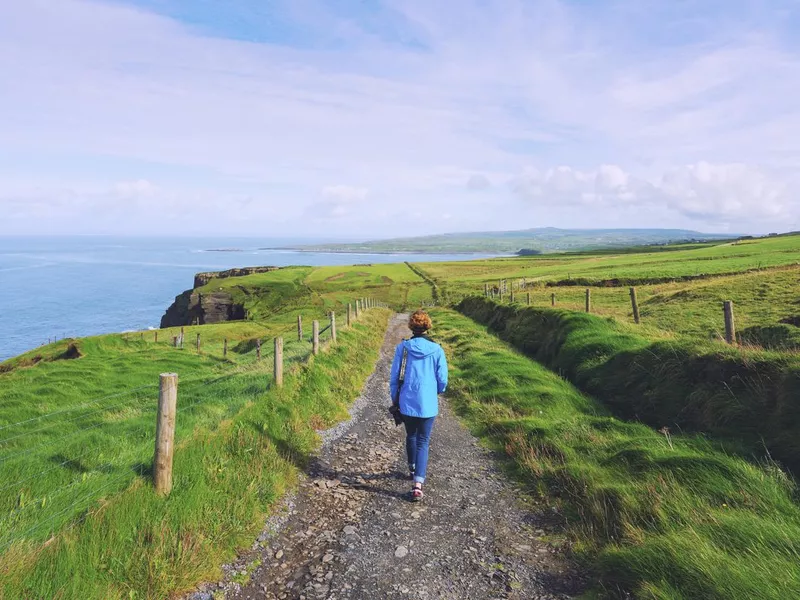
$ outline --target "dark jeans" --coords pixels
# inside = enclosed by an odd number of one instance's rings
[[[403,415],[403,419],[406,430],[406,447],[409,467],[414,467],[415,474],[414,481],[422,484],[425,480],[428,460],[430,439],[435,417],[426,418],[414,417]]]

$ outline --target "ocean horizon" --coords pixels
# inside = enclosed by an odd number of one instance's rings
[[[203,271],[215,271],[238,267],[307,265],[311,266],[346,265],[366,262],[381,263],[457,260],[496,256],[492,254],[326,253],[283,249],[282,247],[316,243],[323,240],[294,238],[188,237],[184,238],[105,236],[0,236],[0,283],[4,299],[0,313],[0,362],[57,339],[157,328],[161,317],[177,295],[192,287],[194,274]]]

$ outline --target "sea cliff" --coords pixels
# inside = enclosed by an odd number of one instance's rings
[[[160,328],[197,324],[208,324],[245,319],[247,315],[244,306],[239,303],[235,302],[231,294],[222,290],[201,290],[213,280],[237,277],[273,271],[280,268],[273,266],[250,267],[238,268],[215,272],[200,272],[195,275],[193,288],[180,293],[168,308],[162,318],[160,324]]]

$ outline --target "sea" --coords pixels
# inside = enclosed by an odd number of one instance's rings
[[[311,240],[237,238],[162,238],[89,236],[26,237],[0,237],[0,362],[53,340],[158,327],[161,317],[177,295],[192,287],[194,273],[250,266],[329,265],[460,260],[491,256],[487,254],[383,254],[321,253],[274,249],[322,241]]]

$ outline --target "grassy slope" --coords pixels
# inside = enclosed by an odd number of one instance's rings
[[[1,569],[16,570],[17,553],[25,558],[53,534],[63,530],[88,508],[132,486],[145,487],[144,498],[151,490],[140,482],[152,459],[158,372],[174,371],[180,374],[177,443],[183,445],[199,435],[204,439],[222,434],[222,428],[266,390],[271,376],[272,336],[285,336],[285,364],[290,370],[306,360],[311,348],[307,341],[297,342],[295,325],[296,313],[304,314],[308,335],[310,317],[317,317],[327,325],[326,310],[343,310],[334,296],[312,292],[303,282],[311,270],[303,267],[215,282],[215,287],[227,287],[250,303],[253,320],[185,328],[185,349],[172,348],[172,338],[180,328],[159,330],[157,344],[154,332],[108,335],[47,345],[4,363],[0,379],[0,553],[7,550]],[[204,548],[204,568],[228,555],[243,530],[254,523],[246,501],[237,506],[242,490],[224,484],[211,495],[220,506],[229,506],[231,521],[223,517],[218,525],[233,536],[227,541],[223,531],[214,534],[220,543],[218,548]],[[165,585],[192,580],[194,566],[184,565],[190,570],[156,574]],[[199,446],[189,463],[192,470],[202,469],[215,455],[213,449],[204,459]],[[306,411],[306,426],[326,420],[325,412]],[[365,361],[359,360],[343,372],[363,377]],[[60,358],[71,343],[82,355],[73,361]],[[289,472],[284,469],[271,481],[278,493]],[[277,425],[265,416],[265,427],[286,427],[282,414],[276,416]],[[262,338],[262,361],[257,364],[254,338]],[[82,537],[69,552],[88,551],[86,539]],[[97,568],[97,560],[83,567],[66,560],[66,568]],[[116,582],[121,571],[111,569],[103,579]],[[223,338],[229,341],[228,356],[222,357]],[[201,335],[201,353],[195,351],[196,333]],[[200,502],[197,507],[208,517],[209,505]],[[19,597],[14,583],[5,597]],[[19,537],[27,541],[21,546],[7,546]],[[185,517],[191,521],[199,515],[189,512]],[[330,338],[329,330],[321,336],[323,343]],[[117,535],[109,528],[104,537]],[[112,597],[99,592],[94,597]],[[375,347],[372,339],[365,347]],[[54,587],[64,583],[56,579]]]
[[[117,438],[85,439],[83,443],[103,452],[85,461],[61,483],[71,479],[90,489],[90,497],[78,506],[85,511],[83,519],[45,522],[43,514],[56,500],[44,504],[37,495],[30,517],[42,525],[9,548],[0,558],[0,598],[162,598],[173,590],[188,588],[201,579],[216,577],[221,563],[232,557],[236,548],[249,543],[260,528],[267,510],[293,479],[297,462],[302,462],[315,443],[314,427],[323,427],[346,415],[343,408],[357,393],[375,358],[389,312],[382,310],[369,312],[351,331],[342,332],[338,346],[314,359],[310,369],[296,364],[283,389],[267,388],[267,360],[207,386],[179,385],[179,411],[174,490],[168,499],[156,498],[147,480],[137,475],[137,464],[152,458],[152,418],[143,421],[143,432],[134,438],[128,432],[139,425],[135,417],[129,424],[129,407],[119,416],[120,430],[104,422],[95,435],[121,435]],[[189,407],[181,401],[188,396],[200,403]],[[51,530],[58,533],[44,546]],[[72,499],[57,497],[60,506]]]
[[[509,455],[517,467],[517,475],[536,492],[561,498],[579,551],[596,572],[606,593],[614,596],[631,589],[638,598],[683,599],[781,599],[800,596],[800,509],[793,503],[794,485],[772,466],[760,468],[722,452],[704,438],[688,435],[666,437],[643,425],[617,420],[601,405],[549,371],[505,346],[480,326],[451,311],[435,311],[436,334],[449,351],[452,372],[451,401],[478,434]]]
[[[744,446],[761,455],[765,447],[793,469],[800,468],[800,444],[796,433],[800,430],[800,413],[796,400],[800,393],[800,357],[796,354],[736,349],[724,344],[680,338],[654,341],[640,334],[635,328],[587,314],[544,309],[503,306],[482,298],[464,299],[458,310],[483,324],[527,354],[563,375],[585,392],[595,396],[620,415],[641,420],[657,427],[668,426],[704,431],[739,439]]]

